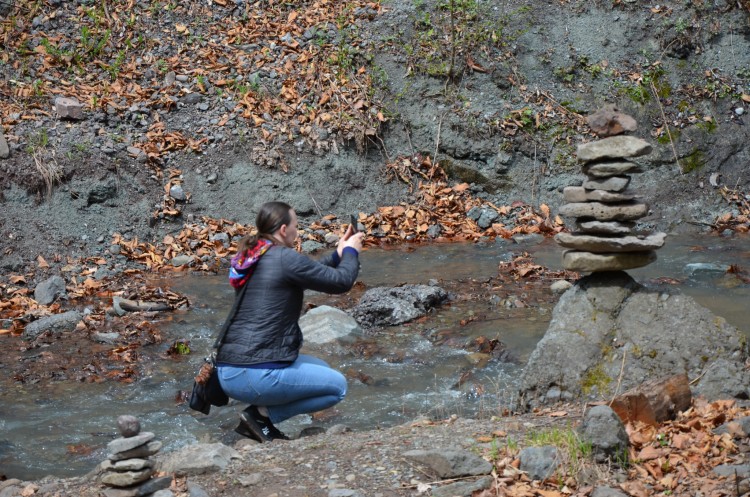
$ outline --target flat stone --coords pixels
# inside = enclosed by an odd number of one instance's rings
[[[612,237],[563,233],[555,234],[555,241],[563,247],[584,251],[599,253],[604,252],[636,252],[660,249],[664,244],[666,233],[657,233],[644,237],[634,236]]]
[[[110,460],[106,460],[101,463],[101,469],[104,471],[114,471],[118,472],[137,471],[153,467],[154,463],[150,460],[138,458],[131,458],[113,462]]]
[[[624,193],[620,193],[603,190],[589,190],[580,186],[568,186],[563,189],[564,200],[571,203],[592,201],[597,202],[611,203],[616,202],[625,202],[630,201],[636,198],[636,194]]]
[[[172,476],[166,476],[164,477],[152,478],[137,486],[126,488],[110,488],[104,489],[103,494],[107,497],[143,497],[151,495],[160,490],[169,488],[172,482]],[[189,482],[187,486],[191,486]]]
[[[489,474],[492,470],[492,465],[487,461],[472,453],[466,451],[445,449],[446,450],[413,450],[405,452],[403,455],[406,459],[418,462],[428,467],[433,471],[441,478],[452,478],[464,476],[484,475]]]
[[[605,253],[595,254],[590,252],[586,252],[570,250],[563,253],[563,267],[567,270],[583,272],[617,271],[642,267],[656,261],[657,257],[655,251],[641,252]]]
[[[123,437],[112,440],[106,446],[111,454],[116,454],[130,450],[150,442],[155,436],[153,432],[142,432],[137,435],[125,438]]]
[[[649,143],[642,139],[630,136],[613,136],[596,141],[582,144],[577,147],[577,155],[578,159],[584,162],[590,162],[598,160],[638,157],[651,153],[652,147]]]
[[[606,178],[593,178],[589,177],[582,185],[586,190],[602,190],[612,192],[623,192],[628,186],[630,182],[630,177],[624,176],[614,176]]]
[[[594,133],[601,137],[615,136],[627,132],[631,132],[635,131],[637,127],[637,123],[634,118],[621,112],[614,106],[608,106],[593,113],[586,117],[586,122]]]
[[[648,204],[635,202],[631,203],[615,204],[607,204],[596,202],[587,202],[585,203],[569,203],[562,206],[559,211],[560,215],[568,217],[583,218],[591,218],[601,221],[629,221],[638,219],[648,215],[649,209]]]
[[[645,171],[637,164],[627,161],[614,161],[612,162],[601,162],[585,164],[582,168],[583,173],[591,177],[600,178],[605,178],[620,175],[641,173]]]
[[[143,470],[137,471],[118,472],[110,471],[104,473],[101,478],[101,482],[106,485],[116,487],[128,487],[140,483],[149,479],[155,471],[151,468],[148,468]]]
[[[84,118],[83,113],[83,107],[77,99],[65,97],[57,97],[54,102],[54,107],[56,112],[60,118],[65,119],[81,120]]]
[[[145,458],[158,453],[162,446],[162,441],[152,441],[135,448],[114,454],[110,454],[107,458],[111,461],[116,461],[133,458]]]
[[[624,222],[612,221],[607,222],[594,220],[592,221],[577,221],[576,224],[577,231],[584,233],[590,233],[620,235],[626,235],[632,233],[635,226],[635,222],[623,221]]]

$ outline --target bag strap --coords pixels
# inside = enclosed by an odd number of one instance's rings
[[[242,287],[238,293],[236,297],[231,310],[221,329],[219,334],[214,343],[212,348],[218,349],[222,342],[226,333],[234,318],[239,308],[241,302],[245,294],[249,282],[246,282]]]

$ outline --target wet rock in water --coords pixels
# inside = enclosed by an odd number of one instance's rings
[[[60,297],[66,297],[66,286],[65,281],[62,277],[55,275],[43,281],[36,286],[34,290],[34,298],[40,305],[47,305],[51,304]]]
[[[141,428],[139,420],[135,416],[129,415],[120,415],[117,420],[117,425],[121,435],[126,438],[132,437],[139,434]]]
[[[563,253],[563,264],[565,269],[573,271],[588,272],[621,271],[645,266],[655,261],[657,257],[655,251],[637,252],[605,253],[594,253],[570,250]]]
[[[577,250],[595,252],[634,252],[654,250],[663,247],[666,233],[658,233],[651,235],[642,237],[636,236],[624,236],[620,237],[600,236],[585,234],[558,233],[555,237],[555,241],[561,246]]]
[[[26,340],[33,340],[43,333],[48,332],[56,334],[74,331],[78,322],[84,317],[81,313],[75,310],[71,310],[64,313],[57,314],[40,319],[29,324],[25,328],[22,337]]]
[[[347,339],[347,341],[352,341],[362,334],[362,330],[356,320],[343,311],[330,306],[323,305],[312,309],[303,315],[299,320],[299,325],[302,330],[306,342],[318,344],[329,343]]]
[[[370,289],[361,297],[359,304],[350,310],[352,315],[362,326],[387,326],[401,324],[425,315],[430,309],[444,303],[448,298],[448,293],[440,287],[424,285],[405,285],[401,287],[390,288],[384,287]]]

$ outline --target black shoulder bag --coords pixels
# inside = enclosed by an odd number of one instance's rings
[[[209,414],[211,406],[222,406],[227,405],[229,398],[221,387],[216,366],[216,361],[217,349],[221,344],[228,329],[236,314],[240,304],[243,298],[247,287],[247,282],[239,292],[214,344],[212,353],[206,358],[194,380],[193,388],[189,402],[190,408],[205,414]]]

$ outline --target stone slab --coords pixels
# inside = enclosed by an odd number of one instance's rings
[[[162,441],[152,441],[135,448],[114,454],[110,454],[107,458],[111,461],[116,461],[134,458],[144,458],[155,454],[162,448]]]
[[[645,237],[633,236],[616,236],[612,237],[602,236],[573,234],[572,233],[558,233],[555,237],[555,241],[563,247],[577,250],[597,253],[618,252],[639,252],[660,249],[664,244],[666,233],[655,233]]]
[[[596,254],[589,252],[570,250],[563,253],[563,265],[566,270],[585,272],[617,271],[637,268],[645,266],[657,260],[656,251],[638,252],[606,253]]]
[[[622,235],[627,235],[632,233],[636,223],[629,221],[624,221],[620,222],[616,221],[599,221],[593,220],[591,221],[577,221],[575,224],[577,231],[582,233],[599,234]]]
[[[127,487],[149,480],[155,471],[151,467],[140,471],[116,472],[108,471],[103,474],[100,481],[107,486],[120,487]]]
[[[562,206],[559,211],[559,214],[566,217],[583,218],[591,218],[600,221],[630,221],[642,218],[650,213],[648,204],[640,202],[636,202],[616,204],[608,204],[597,202],[587,202],[585,203],[569,203]]]
[[[602,190],[612,192],[623,192],[628,186],[630,182],[630,177],[626,176],[614,176],[606,178],[596,178],[590,177],[581,185],[588,190]]]
[[[104,497],[143,497],[151,495],[160,490],[166,489],[170,487],[172,482],[172,476],[166,476],[164,477],[152,478],[139,485],[125,488],[108,488],[103,491]]]
[[[577,155],[578,159],[584,162],[591,162],[606,159],[614,159],[638,157],[651,153],[652,147],[649,143],[642,139],[631,136],[621,136],[623,135],[605,138],[600,140],[579,145],[577,148]]]
[[[591,177],[600,178],[607,178],[613,176],[642,173],[644,171],[639,165],[629,161],[609,161],[605,162],[587,163],[582,168],[583,173]]]
[[[635,194],[624,192],[619,193],[605,190],[589,190],[580,186],[569,186],[564,188],[563,192],[565,201],[571,203],[595,201],[594,202],[612,203],[615,202],[627,202],[633,200],[637,197]]]
[[[111,454],[116,454],[130,450],[150,442],[155,436],[153,432],[142,432],[132,437],[121,437],[110,441],[106,446]]]

